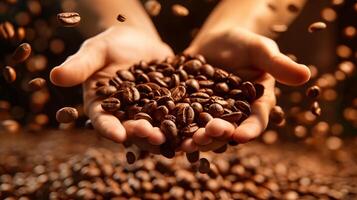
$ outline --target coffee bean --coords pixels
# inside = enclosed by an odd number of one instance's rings
[[[222,69],[216,69],[214,73],[214,77],[213,77],[215,81],[224,82],[225,82],[229,75],[229,73]]]
[[[212,96],[214,93],[212,89],[208,88],[202,88],[198,91],[204,93],[205,93],[210,96]]]
[[[175,141],[176,138],[178,134],[178,131],[176,125],[173,121],[169,120],[163,120],[160,125],[160,129],[164,134],[167,140],[170,141]]]
[[[16,74],[15,70],[11,67],[9,66],[5,66],[7,67],[3,68],[3,76],[6,82],[11,83],[15,81],[16,79]]]
[[[101,104],[102,109],[107,112],[114,112],[120,109],[121,103],[119,99],[112,97],[105,99]]]
[[[213,152],[218,153],[223,153],[227,150],[228,146],[227,144],[224,145],[214,150]]]
[[[116,73],[119,78],[125,81],[131,81],[131,82],[135,81],[135,77],[134,76],[130,71],[126,70],[118,70]]]
[[[155,82],[153,80],[156,78],[163,79],[164,77],[164,76],[161,72],[154,71],[147,73],[147,74],[152,82]]]
[[[214,76],[215,72],[215,71],[214,67],[208,64],[204,64],[200,69],[200,73],[206,76],[207,77],[212,78]]]
[[[149,0],[147,1],[146,1],[144,5],[145,9],[148,13],[149,15],[154,17],[155,16],[159,15],[159,14],[161,10],[161,4],[156,0]]]
[[[205,112],[201,112],[199,115],[198,120],[198,124],[199,122],[200,127],[204,127],[209,121],[213,119],[212,115],[208,114],[210,113]]]
[[[197,117],[199,114],[199,113],[203,112],[203,107],[199,102],[195,102],[191,104],[191,106],[193,109]]]
[[[136,86],[136,87],[141,94],[144,93],[148,94],[149,93],[153,91],[151,87],[149,85],[145,84],[140,84]]]
[[[195,115],[194,111],[192,107],[188,105],[185,105],[178,109],[177,114],[177,119],[176,119],[179,126],[185,126],[192,123],[194,119]]]
[[[181,69],[182,70],[178,70],[177,73],[179,76],[181,81],[186,81],[188,79],[188,75],[187,72]]]
[[[220,117],[224,114],[224,110],[223,106],[217,103],[214,103],[210,105],[209,108],[208,112],[215,118],[218,117]]]
[[[12,59],[17,63],[20,63],[24,61],[30,56],[32,48],[31,48],[30,44],[26,43],[23,43],[17,47],[12,55]]]
[[[136,83],[146,83],[150,82],[150,79],[148,75],[144,74],[139,74],[141,75],[138,75],[136,79]]]
[[[175,124],[176,122],[176,117],[173,115],[169,115],[171,114],[167,115],[164,117],[164,120],[170,120],[174,122]]]
[[[36,91],[41,89],[45,87],[46,85],[46,80],[42,78],[35,78],[28,82],[29,89],[32,91]]]
[[[78,112],[75,108],[69,107],[65,107],[63,108],[62,108],[56,112],[56,120],[60,123],[69,123],[75,121],[78,117]]]
[[[192,74],[197,74],[199,72],[202,65],[202,64],[199,60],[195,59],[188,61],[185,63],[184,62],[183,68],[187,73]]]
[[[237,76],[232,74],[230,74],[228,78],[228,84],[230,87],[235,89],[239,87],[241,83],[242,79]]]
[[[151,123],[153,123],[153,121],[150,115],[146,113],[142,112],[138,112],[140,113],[135,114],[134,118],[135,120],[144,119]]]
[[[316,101],[314,101],[312,105],[310,110],[311,110],[312,113],[316,116],[320,116],[321,114],[321,109],[319,103]]]
[[[210,96],[208,94],[200,92],[195,92],[197,93],[192,93],[190,96],[190,100],[193,102],[197,102],[202,104],[206,103],[210,100]]]
[[[170,100],[166,102],[165,105],[168,109],[170,112],[174,110],[176,105],[175,104],[172,100]]]
[[[246,115],[250,115],[251,113],[251,109],[249,103],[245,101],[239,101],[241,100],[235,102],[235,107],[240,111]]]
[[[131,104],[138,101],[140,98],[140,94],[137,88],[133,87],[127,87],[117,93],[120,95],[121,93],[121,97],[122,99],[125,104]]]
[[[258,99],[263,96],[264,92],[265,89],[263,85],[256,83],[254,85],[256,91],[256,95],[255,99]]]
[[[185,7],[179,4],[174,4],[173,6],[172,4],[171,10],[172,8],[172,13],[177,16],[182,17],[189,15],[189,10]]]
[[[168,96],[162,96],[157,99],[157,103],[160,107],[160,105],[164,105],[167,103],[165,102],[172,101],[173,101],[172,97]]]
[[[256,91],[254,85],[250,82],[243,82],[241,85],[241,89],[243,93],[247,98],[248,101],[251,102],[256,98]]]
[[[163,105],[162,106],[158,106],[156,109],[156,110],[153,111],[153,119],[158,122],[162,121],[167,114],[168,116],[169,111],[167,107]]]
[[[142,111],[142,107],[141,107],[136,104],[132,105],[131,105],[126,108],[126,113],[129,119],[134,119],[135,115],[138,113]]]
[[[200,88],[199,82],[197,80],[193,79],[190,79],[186,81],[186,86],[189,93],[197,92]]]
[[[131,145],[128,149],[126,153],[126,159],[128,163],[128,164],[132,164],[136,162],[135,161],[139,159],[141,151],[140,150],[136,145]]]
[[[158,106],[156,101],[152,100],[151,101],[143,106],[142,112],[144,112],[148,114],[151,114],[152,113],[156,110]]]
[[[279,125],[280,124],[284,121],[285,115],[285,114],[281,107],[279,106],[274,106],[270,112],[269,119],[269,120],[275,124]]]
[[[205,174],[209,173],[210,169],[210,165],[209,161],[205,158],[201,158],[199,161],[199,165],[198,169],[200,173]]]
[[[124,22],[126,19],[126,17],[124,15],[120,14],[117,16],[117,20],[120,22]]]
[[[173,90],[172,88],[171,94],[174,101],[175,102],[177,102],[181,100],[186,94],[186,88],[182,86],[179,86],[175,87]]]
[[[242,90],[238,89],[234,89],[229,92],[229,97],[234,99],[237,100],[242,100],[246,99],[246,97]]]
[[[200,87],[205,88],[212,88],[214,85],[214,81],[210,80],[202,80],[198,81],[198,82],[200,86]]]
[[[92,123],[90,119],[89,119],[87,120],[86,121],[84,126],[86,129],[90,129],[93,130],[94,128]]]
[[[190,163],[194,163],[198,161],[200,156],[200,152],[198,151],[197,151],[190,153],[186,153],[186,157],[187,159]]]
[[[319,87],[315,85],[316,86],[312,86],[307,89],[306,94],[309,98],[315,99],[316,98],[320,95],[321,91]]]
[[[317,22],[313,23],[309,26],[308,31],[311,33],[315,32],[320,31],[326,28],[328,26],[323,22]]]
[[[183,128],[181,130],[182,135],[186,137],[192,137],[194,134],[199,128],[199,127],[196,123],[192,123],[190,124],[189,124]]]
[[[232,122],[238,123],[242,116],[242,114],[239,110],[238,112],[233,112],[228,114],[224,114],[220,117],[223,119],[227,121]]]
[[[5,39],[3,40],[8,40],[14,38],[15,34],[15,31],[13,25],[9,22],[6,21],[0,24],[0,38]]]
[[[171,158],[175,157],[175,151],[174,147],[171,143],[167,142],[163,143],[165,144],[160,145],[160,154],[167,158]]]
[[[112,86],[101,86],[103,87],[99,87],[96,91],[96,95],[102,97],[107,97],[113,94],[117,91],[116,87]]]
[[[113,86],[119,89],[121,86],[123,82],[119,77],[114,77],[109,80],[109,85]]]
[[[229,92],[229,85],[228,87],[227,83],[221,82],[222,83],[218,83],[215,85],[215,89],[214,89],[217,94],[221,94],[224,95]]]
[[[65,13],[61,13],[57,14],[57,18],[61,25],[65,27],[71,27],[75,26],[80,23],[81,18],[79,14],[74,12],[67,12]]]

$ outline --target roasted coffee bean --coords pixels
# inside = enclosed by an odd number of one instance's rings
[[[250,115],[251,111],[251,109],[249,103],[245,101],[239,101],[241,100],[235,102],[235,106],[238,110],[242,112],[246,115]]]
[[[116,111],[113,115],[119,119],[121,121],[122,121],[126,120],[127,116],[126,112],[121,110],[117,110],[119,111]]]
[[[176,117],[173,115],[166,115],[164,118],[164,120],[170,120],[174,122],[175,124],[176,122]]]
[[[192,102],[197,102],[202,104],[206,103],[210,101],[210,96],[208,94],[200,92],[195,92],[197,93],[192,93],[190,96],[191,103]]]
[[[117,16],[117,20],[120,22],[124,22],[126,19],[126,17],[124,15],[120,14]]]
[[[227,150],[228,146],[227,144],[224,145],[214,150],[213,152],[218,153],[223,153]]]
[[[11,39],[15,37],[15,31],[13,25],[9,22],[6,21],[6,22],[1,23],[0,26],[0,37],[3,39],[7,40]]]
[[[210,165],[209,161],[205,158],[201,158],[199,161],[199,165],[198,169],[200,173],[205,174],[209,173],[210,169]]]
[[[172,101],[173,101],[172,97],[168,96],[162,96],[157,99],[157,103],[160,107],[160,105],[164,105],[167,103],[165,102]]]
[[[170,112],[174,110],[176,105],[175,104],[172,100],[168,100],[170,101],[166,101],[165,105],[168,109]]]
[[[242,100],[246,99],[246,97],[244,93],[243,94],[242,90],[238,89],[234,89],[229,92],[229,97],[234,99],[237,100]]]
[[[131,105],[126,108],[126,113],[128,117],[128,118],[133,119],[134,119],[135,115],[140,112],[142,111],[142,107],[141,107],[136,104],[132,105]]]
[[[15,70],[11,67],[10,66],[6,66],[5,69],[4,67],[2,73],[4,78],[6,82],[11,83],[15,81],[16,79],[16,74]]]
[[[167,158],[171,158],[175,157],[175,151],[174,147],[175,148],[171,143],[167,142],[163,143],[165,144],[160,145],[160,154]]]
[[[128,164],[132,164],[136,162],[135,161],[139,159],[141,151],[140,150],[136,145],[131,145],[128,149],[126,153],[126,159],[128,163]]]
[[[163,105],[162,106],[158,106],[156,109],[156,110],[153,111],[153,119],[158,122],[162,121],[163,120],[165,116],[169,114],[169,111],[167,107]]]
[[[237,76],[232,74],[230,74],[228,78],[228,84],[230,87],[235,89],[239,87],[241,83],[242,79]]]
[[[175,74],[172,74],[170,84],[169,83],[170,87],[174,87],[179,86],[180,82],[180,78],[179,75]]]
[[[316,101],[314,101],[312,105],[310,110],[311,110],[312,113],[316,116],[320,116],[321,114],[321,109],[319,103]]]
[[[223,106],[217,103],[214,103],[210,105],[208,111],[214,118],[219,117],[220,117],[224,114],[224,110]]]
[[[212,88],[214,85],[214,81],[210,80],[202,80],[198,81],[198,82],[200,86],[200,87],[205,88]]]
[[[90,119],[89,119],[87,120],[86,121],[84,126],[86,129],[90,129],[93,130],[94,128],[92,123]]]
[[[142,111],[143,112],[150,114],[154,112],[157,108],[158,106],[156,101],[152,100],[151,101],[144,105]]]
[[[194,134],[199,128],[199,127],[196,123],[192,123],[188,125],[183,128],[182,128],[181,132],[183,136],[188,137],[192,137]]]
[[[30,56],[32,49],[29,43],[23,43],[17,47],[12,55],[12,59],[17,63],[20,63],[24,61]]]
[[[105,81],[101,80],[98,81],[94,84],[96,85],[94,86],[99,87],[107,85],[107,83]]]
[[[102,109],[105,111],[110,112],[114,112],[120,109],[121,103],[119,99],[112,97],[105,99],[101,104]]]
[[[208,80],[206,76],[202,75],[199,75],[194,78],[199,81],[202,80]]]
[[[177,16],[182,17],[189,15],[189,10],[185,7],[179,4],[176,4],[172,5],[171,9],[173,14]]]
[[[202,65],[202,64],[199,60],[195,59],[188,61],[185,63],[184,62],[183,68],[187,73],[192,74],[197,74],[199,72]]]
[[[215,81],[221,82],[225,82],[227,79],[229,75],[229,73],[222,69],[216,69],[214,73],[214,77],[213,77]]]
[[[68,12],[64,13],[61,13],[57,14],[57,18],[59,22],[60,22],[62,26],[67,27],[71,27],[75,26],[80,23],[81,18],[79,14],[74,12]]]
[[[171,94],[170,90],[164,87],[161,87],[159,91],[160,91],[160,95],[163,96],[170,97],[171,99]]]
[[[137,88],[133,87],[127,87],[123,89],[124,90],[119,91],[119,94],[123,95],[121,97],[124,103],[129,104],[136,102],[140,99],[140,94]]]
[[[197,80],[193,79],[190,79],[186,81],[186,87],[188,92],[190,93],[197,92],[200,88],[199,82]]]
[[[199,122],[200,127],[204,127],[209,121],[213,119],[212,115],[206,112],[201,112],[199,115],[198,120],[198,124]]]
[[[136,86],[136,87],[140,93],[146,93],[147,94],[153,91],[151,87],[146,84],[140,84]]]
[[[187,72],[181,69],[182,70],[178,70],[177,73],[179,76],[181,81],[186,81],[188,79],[188,75]]]
[[[161,87],[166,87],[167,89],[168,85],[168,84],[161,79],[157,77],[153,78],[152,82],[153,82],[160,86]]]
[[[204,93],[205,93],[210,96],[212,96],[214,93],[212,89],[208,88],[202,88],[198,91]]]
[[[153,90],[160,90],[161,87],[157,84],[152,82],[149,82],[145,84],[147,85]]]
[[[198,114],[202,112],[203,112],[203,107],[199,102],[195,102],[191,104],[191,106],[195,112],[196,116],[200,115]]]
[[[195,115],[194,111],[192,107],[188,105],[187,105],[185,106],[184,106],[177,111],[177,119],[176,119],[179,126],[185,126],[192,123],[194,119]]]
[[[102,97],[107,97],[113,94],[117,91],[116,87],[112,86],[101,86],[103,87],[99,87],[96,91],[96,95]]]
[[[221,94],[224,95],[229,92],[229,85],[228,87],[227,83],[221,82],[222,83],[217,83],[215,86],[214,90],[217,94]]]
[[[155,82],[153,80],[156,78],[163,79],[164,77],[164,75],[160,72],[155,71],[151,72],[147,73],[147,74],[149,77],[151,81],[151,82]]]
[[[279,125],[280,124],[284,121],[285,115],[285,114],[281,107],[279,106],[274,106],[270,112],[269,119],[269,120],[275,124]]]
[[[62,108],[56,112],[56,120],[60,123],[69,123],[75,121],[78,117],[78,112],[75,108],[69,107],[65,107],[63,108]]]
[[[323,22],[314,22],[316,23],[312,23],[308,28],[308,30],[311,34],[312,33],[326,29],[327,25]]]
[[[264,92],[265,89],[263,85],[256,83],[254,85],[256,91],[256,95],[255,99],[258,99],[263,96]]]
[[[251,102],[256,98],[256,91],[254,85],[250,82],[243,82],[240,87],[243,93],[247,98],[248,101]]]
[[[239,110],[238,112],[234,112],[226,114],[224,114],[220,117],[223,119],[230,122],[235,122],[235,123],[239,122],[240,118],[241,120],[242,114]]]
[[[150,82],[150,79],[148,75],[143,73],[141,74],[139,74],[136,79],[136,83],[146,83]]]
[[[200,69],[201,74],[205,75],[206,77],[211,78],[214,76],[215,70],[213,66],[212,68],[212,66],[208,64],[204,64]]]
[[[309,98],[315,99],[315,98],[319,97],[319,96],[321,92],[320,88],[319,87],[315,85],[316,86],[312,86],[307,89],[306,94]]]
[[[153,123],[153,121],[150,115],[146,113],[142,112],[138,112],[140,113],[135,114],[134,118],[135,120],[144,119],[151,123]]]
[[[198,161],[200,156],[200,152],[198,151],[197,151],[190,153],[186,153],[186,157],[187,159],[190,163],[194,163]]]
[[[178,130],[175,123],[173,121],[169,120],[163,120],[160,125],[160,129],[163,133],[168,141],[174,141],[176,138],[178,134]]]
[[[118,77],[114,77],[109,80],[109,85],[111,85],[117,88],[120,88],[122,83],[124,82]]]
[[[135,81],[135,77],[134,76],[130,71],[126,70],[118,70],[116,73],[119,78],[125,81],[129,81],[131,82]]]
[[[41,89],[45,87],[46,85],[46,80],[42,78],[35,78],[28,82],[29,89],[32,91],[36,91]]]
[[[179,86],[175,87],[173,90],[172,88],[171,95],[172,99],[173,97],[174,102],[178,102],[178,101],[182,100],[182,99],[186,94],[186,88],[182,86]]]
[[[161,10],[161,4],[156,0],[150,0],[146,1],[144,5],[145,9],[148,13],[149,15],[153,17],[159,15],[159,14]]]

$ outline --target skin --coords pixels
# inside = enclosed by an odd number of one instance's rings
[[[266,128],[270,110],[276,103],[274,92],[275,79],[282,83],[289,85],[298,85],[308,81],[310,74],[307,67],[296,63],[280,52],[275,42],[266,36],[275,37],[264,27],[257,29],[255,24],[260,23],[266,24],[273,23],[276,17],[263,18],[264,14],[268,15],[267,10],[262,10],[243,18],[238,13],[249,13],[254,10],[263,9],[266,2],[259,0],[225,0],[220,3],[210,16],[198,35],[185,52],[192,54],[202,54],[207,58],[208,62],[226,69],[248,79],[263,84],[265,88],[264,95],[252,105],[252,115],[236,128],[228,122],[221,119],[215,119],[209,122],[205,128],[200,128],[191,139],[184,141],[181,147],[182,151],[190,152],[198,150],[207,151],[216,149],[226,143],[229,138],[241,143],[249,141],[257,137]],[[158,146],[166,140],[163,134],[157,127],[153,127],[147,122],[143,120],[132,120],[122,123],[115,117],[104,112],[100,106],[100,101],[94,94],[94,85],[96,81],[109,78],[119,69],[125,69],[141,60],[163,59],[174,54],[171,49],[161,40],[150,20],[139,3],[135,1],[114,0],[100,1],[103,7],[113,8],[113,12],[97,7],[90,8],[91,11],[96,13],[101,20],[98,24],[98,32],[103,29],[107,30],[87,40],[82,46],[77,53],[71,56],[63,63],[51,71],[50,77],[52,82],[56,85],[64,87],[69,87],[79,84],[83,84],[85,113],[89,116],[96,130],[104,136],[116,142],[121,143],[128,140],[138,145],[141,149],[148,150],[154,153],[158,153]],[[118,13],[126,14],[128,21],[121,24],[113,21]],[[284,18],[286,24],[293,20],[295,16]],[[93,3],[84,5],[97,5],[99,0],[91,0]],[[276,0],[277,5],[283,5],[281,1]],[[305,1],[301,1],[301,7]]]

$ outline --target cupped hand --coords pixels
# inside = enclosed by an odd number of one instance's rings
[[[191,152],[197,149],[204,151],[213,150],[218,148],[227,143],[227,140],[232,139],[239,143],[244,143],[257,137],[266,128],[268,123],[270,110],[276,103],[276,98],[274,93],[275,81],[288,85],[299,85],[308,81],[310,77],[310,70],[304,65],[298,64],[285,55],[280,52],[276,43],[272,40],[244,29],[237,28],[231,30],[208,33],[194,41],[190,47],[185,52],[189,54],[201,54],[206,57],[207,62],[217,67],[223,68],[242,77],[244,80],[248,80],[262,84],[265,88],[263,96],[254,102],[251,106],[252,114],[237,127],[235,127],[228,122],[218,118],[210,121],[205,127],[200,129],[194,134],[193,139],[186,141],[182,147],[184,151]]]
[[[131,120],[121,123],[116,117],[111,114],[104,112],[101,106],[101,100],[95,95],[96,82],[102,80],[107,81],[114,76],[117,70],[129,68],[132,64],[137,63],[142,60],[149,61],[156,59],[161,60],[173,54],[171,49],[157,37],[154,37],[142,31],[127,27],[118,27],[110,28],[104,32],[84,42],[78,52],[71,56],[62,64],[51,71],[50,77],[52,82],[56,85],[64,87],[70,87],[79,84],[83,84],[84,106],[85,113],[89,116],[95,129],[104,136],[116,142],[121,143],[128,140],[133,142],[137,141],[137,144],[141,149],[154,151],[158,149],[158,145],[164,143],[165,139],[164,135],[158,128],[154,128],[150,123],[144,120]]]

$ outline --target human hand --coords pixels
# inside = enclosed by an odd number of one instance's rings
[[[254,102],[251,106],[252,111],[250,116],[245,120],[236,128],[229,122],[217,118],[210,121],[205,127],[200,129],[194,134],[193,139],[187,140],[182,147],[184,151],[191,152],[199,149],[202,151],[214,150],[225,144],[230,138],[239,143],[245,143],[257,137],[267,126],[271,108],[276,104],[276,98],[274,93],[275,79],[280,82],[287,85],[299,85],[308,81],[310,76],[310,71],[305,65],[297,64],[288,57],[280,52],[276,43],[270,39],[241,28],[231,29],[231,30],[208,33],[194,41],[190,47],[185,52],[189,54],[201,54],[206,57],[207,61],[212,65],[223,68],[247,80],[262,84],[265,88],[263,96]]]
[[[165,140],[163,133],[156,127],[154,128],[150,123],[145,120],[131,120],[121,123],[116,117],[111,114],[104,112],[101,106],[101,99],[95,94],[96,90],[96,82],[101,80],[108,81],[108,79],[114,76],[116,71],[120,69],[127,69],[133,64],[142,60],[149,61],[156,59],[161,60],[173,54],[170,48],[156,37],[133,28],[115,26],[96,36],[85,41],[77,53],[71,56],[63,63],[52,70],[50,76],[52,82],[56,85],[64,87],[69,87],[83,83],[84,110],[91,120],[94,127],[100,134],[116,142],[121,143],[128,140],[139,146],[143,150],[154,152],[158,152],[158,145],[163,143]]]

